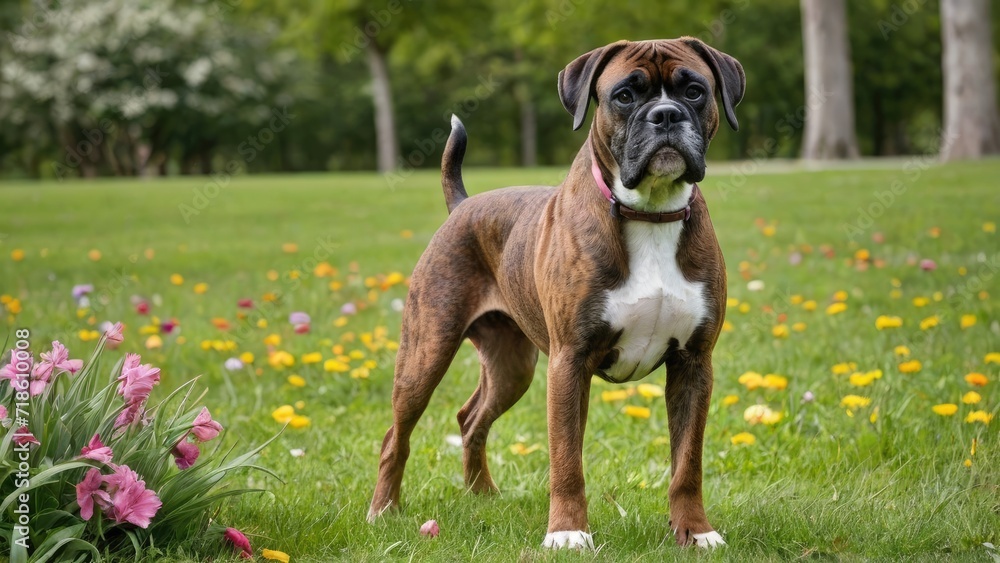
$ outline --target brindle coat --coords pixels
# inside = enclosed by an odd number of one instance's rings
[[[442,166],[450,216],[431,241],[413,273],[403,317],[392,398],[393,422],[384,439],[369,520],[398,505],[411,432],[465,337],[473,341],[482,364],[479,386],[458,414],[464,449],[463,462],[466,485],[475,492],[496,491],[484,451],[491,424],[520,399],[531,383],[539,350],[548,355],[547,392],[551,498],[548,532],[588,529],[582,453],[592,375],[615,357],[614,346],[620,335],[602,317],[607,290],[621,286],[630,274],[622,220],[613,216],[591,173],[591,144],[607,179],[615,167],[614,143],[620,143],[625,117],[604,109],[610,88],[638,68],[666,89],[684,68],[698,73],[720,92],[729,122],[736,127],[732,108],[743,95],[743,74],[738,62],[690,37],[667,41],[619,42],[591,52],[572,62],[559,76],[559,92],[577,127],[583,123],[591,96],[599,101],[589,137],[577,155],[568,176],[559,187],[505,188],[465,199],[459,172],[466,141],[460,123],[450,139]],[[702,503],[702,442],[713,381],[711,355],[724,320],[727,274],[705,201],[700,195],[692,202],[690,219],[684,225],[676,258],[685,279],[703,283],[708,314],[685,345],[672,338],[660,361],[667,369],[666,401],[669,423],[672,477],[668,495],[671,524],[679,544],[691,544],[693,534],[711,531]],[[712,98],[699,113],[706,145],[719,127],[719,111]]]

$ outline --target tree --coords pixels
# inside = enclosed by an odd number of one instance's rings
[[[990,0],[941,0],[942,39],[943,49],[942,63],[944,82],[944,128],[941,157],[946,161],[977,158],[990,154],[1000,153],[1000,115],[998,117],[996,78],[993,60],[994,52],[991,36]]]
[[[806,159],[836,159],[857,158],[859,154],[855,130],[852,70],[847,30],[845,0],[801,0],[804,58],[806,81],[806,117],[802,156]]]

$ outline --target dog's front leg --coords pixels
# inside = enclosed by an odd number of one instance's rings
[[[551,355],[547,377],[547,413],[550,460],[550,510],[548,531],[542,546],[550,548],[593,548],[592,538],[588,532],[587,509],[582,455],[583,441],[588,408],[591,377],[581,362],[581,355],[569,352]]]
[[[678,544],[710,547],[726,544],[709,523],[704,510],[702,494],[702,448],[707,415],[709,409],[713,382],[713,375],[710,352],[695,355],[684,351],[677,351],[667,362],[667,380],[666,399],[670,439],[672,476],[668,492],[669,498],[670,526]]]

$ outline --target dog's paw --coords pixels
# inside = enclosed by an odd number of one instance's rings
[[[714,530],[706,533],[697,534],[693,534],[692,537],[696,546],[702,548],[713,548],[726,545],[726,543],[720,534]]]
[[[541,547],[552,549],[560,549],[564,548],[575,549],[585,549],[594,550],[594,546],[591,534],[581,531],[561,531],[557,532],[547,533]]]

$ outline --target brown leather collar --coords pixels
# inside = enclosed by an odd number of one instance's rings
[[[632,220],[649,222],[654,223],[669,223],[683,220],[686,221],[690,218],[691,212],[691,206],[700,192],[697,184],[694,184],[690,198],[686,207],[680,210],[671,212],[646,212],[633,209],[624,205],[616,200],[612,200],[611,205],[611,212],[613,216],[626,218]]]

